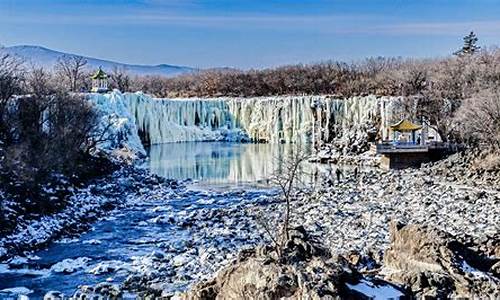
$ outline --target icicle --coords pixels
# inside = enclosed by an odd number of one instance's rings
[[[284,142],[288,143],[311,142],[314,122],[318,121],[316,131],[322,142],[341,136],[348,131],[363,130],[379,125],[383,127],[387,126],[388,104],[393,102],[392,98],[379,98],[374,96],[358,97],[347,99],[337,99],[325,96],[291,96],[247,98],[183,99],[154,99],[141,93],[129,93],[123,95],[130,111],[135,118],[140,131],[147,134],[147,139],[151,144],[170,142],[193,141],[242,140],[246,137],[254,141],[277,143]],[[312,105],[320,105],[321,109],[317,111],[312,109]]]

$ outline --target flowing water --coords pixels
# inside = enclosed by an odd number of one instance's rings
[[[46,292],[54,290],[63,292],[67,295],[72,295],[78,285],[95,283],[105,281],[121,283],[129,273],[122,271],[104,273],[92,272],[101,262],[119,262],[123,269],[130,268],[136,258],[155,251],[160,246],[174,248],[190,239],[189,232],[167,222],[150,222],[163,216],[166,211],[173,216],[208,207],[223,207],[247,201],[253,201],[259,197],[272,195],[275,191],[269,184],[267,178],[279,168],[278,160],[298,146],[289,145],[190,142],[184,143],[154,145],[149,150],[149,160],[143,165],[162,177],[182,180],[191,179],[187,190],[177,195],[170,195],[168,200],[161,197],[127,203],[125,208],[111,212],[106,218],[95,223],[92,230],[76,238],[65,239],[51,244],[45,249],[33,253],[28,260],[22,263],[22,269],[8,269],[6,265],[0,265],[0,290],[8,288],[23,287],[33,291],[28,297],[39,300]],[[68,274],[55,272],[52,266],[66,259],[83,258],[87,258],[77,270]],[[250,239],[244,243],[258,242]]]

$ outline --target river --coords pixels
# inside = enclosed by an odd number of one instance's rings
[[[161,221],[166,217],[173,218],[208,208],[227,208],[257,199],[274,195],[276,191],[269,183],[268,179],[278,168],[278,161],[298,146],[289,145],[222,143],[224,142],[190,142],[182,143],[155,145],[149,149],[149,158],[142,166],[163,177],[187,181],[188,187],[181,193],[167,199],[161,197],[127,203],[126,207],[109,213],[107,217],[95,223],[91,230],[77,237],[71,237],[52,243],[45,249],[28,254],[27,259],[19,259],[20,269],[9,269],[4,265],[0,265],[0,290],[23,287],[31,291],[28,296],[33,299],[41,299],[46,292],[54,290],[59,291],[71,296],[78,286],[84,284],[93,284],[104,281],[120,283],[137,267],[141,258],[159,249],[168,249],[175,253],[185,252],[193,241],[193,231]],[[230,240],[228,251],[236,251],[242,247],[258,243],[259,237]],[[174,280],[168,288],[172,290],[182,290],[188,283],[198,279],[189,273],[191,279],[183,283]],[[75,270],[56,271],[68,265]],[[208,240],[207,246],[214,241]],[[66,265],[65,259],[71,259]],[[205,273],[214,270],[206,269]]]

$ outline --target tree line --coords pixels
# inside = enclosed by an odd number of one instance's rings
[[[85,64],[79,60],[72,61],[61,75],[56,75],[41,68],[27,69],[23,62],[7,54],[0,54],[0,235],[7,233],[15,227],[19,215],[28,218],[51,213],[64,207],[67,199],[71,194],[71,188],[82,184],[88,180],[107,174],[115,169],[115,165],[103,156],[96,155],[96,147],[107,128],[101,128],[100,116],[84,96],[70,91],[78,89],[83,76],[80,71]],[[63,76],[56,80],[54,76]]]

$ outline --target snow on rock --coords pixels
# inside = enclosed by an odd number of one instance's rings
[[[101,244],[102,242],[99,240],[95,239],[91,239],[89,240],[83,241],[84,244],[97,245]]]
[[[28,259],[25,257],[15,256],[7,261],[9,267],[13,267],[15,268],[20,267],[28,263]]]
[[[25,287],[15,287],[11,288],[8,288],[0,290],[0,293],[5,293],[19,295],[27,295],[33,293],[33,291]]]
[[[89,270],[86,272],[91,274],[98,275],[110,273],[120,270],[131,271],[131,269],[130,265],[121,261],[115,260],[108,260],[110,261],[106,261],[100,262]]]
[[[86,267],[88,262],[92,259],[86,257],[79,257],[81,258],[71,259],[65,259],[53,265],[50,269],[52,272],[59,273],[63,273],[68,274],[73,273]]]

